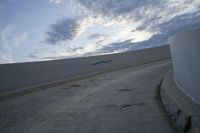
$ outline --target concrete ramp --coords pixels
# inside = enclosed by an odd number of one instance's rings
[[[177,130],[170,120],[168,114],[165,110],[161,102],[159,94],[159,85],[165,72],[168,70],[171,65],[170,60],[163,60],[158,62],[154,62],[143,65],[136,66],[106,73],[87,78],[53,87],[30,94],[20,96],[0,102],[0,132],[3,133],[175,133]]]

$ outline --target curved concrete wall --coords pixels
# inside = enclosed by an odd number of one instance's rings
[[[174,78],[179,86],[183,89],[183,91],[198,102],[200,103],[200,29],[197,29],[189,31],[182,33],[180,33],[174,36],[169,39],[170,47],[172,58],[174,73]]]
[[[98,71],[113,70],[111,69],[146,63],[165,58],[170,57],[169,46],[164,46],[153,48],[135,51],[117,54],[90,57],[70,59],[66,59],[50,61],[37,62],[27,63],[5,64],[0,65],[0,93],[3,93],[20,89],[36,85],[53,81],[56,81],[68,79],[85,74]]]

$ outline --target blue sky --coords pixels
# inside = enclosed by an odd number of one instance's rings
[[[0,64],[8,63],[36,61],[69,58],[98,55],[121,52],[157,46],[166,44],[168,37],[178,32],[193,28],[200,27],[200,0],[0,0]]]

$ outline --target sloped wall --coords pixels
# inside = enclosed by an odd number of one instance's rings
[[[99,56],[80,58],[70,59],[66,59],[50,61],[36,62],[26,63],[4,64],[0,65],[0,93],[3,93],[20,89],[36,85],[53,81],[56,81],[68,79],[85,74],[98,71],[113,70],[111,69],[117,68],[140,64],[147,63],[154,61],[159,60],[170,57],[169,46],[165,45],[159,47],[134,51],[117,54],[114,54]]]

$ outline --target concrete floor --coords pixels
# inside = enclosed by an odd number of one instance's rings
[[[66,84],[62,86],[47,89],[47,90],[40,91],[0,102],[0,133],[172,133],[177,131],[170,119],[161,102],[159,95],[158,86],[164,74],[170,68],[170,62],[166,60],[164,61],[138,66],[108,73]]]

